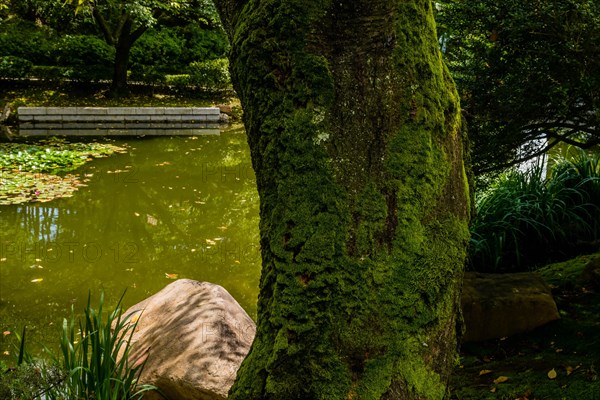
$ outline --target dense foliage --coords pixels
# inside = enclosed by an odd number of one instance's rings
[[[228,41],[219,24],[212,2],[201,0],[191,2],[162,5],[156,2],[110,2],[98,7],[98,12],[102,11],[103,25],[90,7],[95,2],[83,2],[78,11],[59,0],[44,1],[38,0],[19,1],[3,0],[5,7],[0,10],[0,78],[31,77],[47,79],[62,79],[66,78],[89,82],[114,79],[116,64],[125,65],[124,74],[134,80],[149,83],[165,83],[169,75],[187,73],[189,64],[225,57],[228,47]],[[127,54],[123,53],[125,37],[115,37],[120,28],[114,14],[118,10],[130,12],[133,18],[127,45],[131,47]],[[138,27],[139,39],[133,36]],[[156,10],[150,6],[156,3]]]
[[[600,141],[600,37],[600,3],[596,0],[510,0],[506,1],[484,0],[443,0],[437,18],[440,24],[441,44],[461,95],[461,105],[468,123],[472,146],[473,167],[476,174],[497,170],[544,151],[562,141],[588,149]]]
[[[551,261],[560,261],[574,255],[591,251],[598,247],[600,238],[600,154],[591,156],[582,151],[573,159],[563,159],[552,167],[549,177],[544,180],[542,167],[538,167],[528,172],[512,171],[505,174],[487,190],[477,195],[476,202],[477,212],[473,220],[470,254],[471,269],[482,272],[503,272],[529,269]]]
[[[10,78],[21,78],[26,77],[31,70],[33,65],[30,61],[19,57],[11,56],[0,56],[0,76]]]

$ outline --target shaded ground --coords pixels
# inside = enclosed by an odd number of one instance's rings
[[[551,283],[555,299],[561,315],[561,320],[553,322],[530,333],[508,338],[477,343],[463,344],[460,363],[451,381],[452,391],[451,399],[465,399],[526,400],[535,399],[596,400],[600,398],[600,292],[589,283],[577,281],[584,266],[592,256],[583,256],[575,262],[557,264],[542,271],[542,275]]]

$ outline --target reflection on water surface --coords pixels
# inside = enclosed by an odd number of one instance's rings
[[[217,283],[225,287],[251,315],[255,318],[260,262],[258,231],[258,199],[245,134],[239,130],[224,133],[218,136],[168,137],[116,140],[115,145],[128,145],[130,153],[94,160],[75,172],[90,181],[72,197],[49,202],[0,207],[0,331],[18,332],[26,324],[30,333],[28,342],[41,342],[52,346],[57,343],[59,327],[63,317],[68,316],[72,305],[78,313],[85,306],[89,290],[97,300],[100,289],[104,288],[109,306],[114,304],[126,288],[125,305],[129,306],[158,291],[174,279],[186,278]],[[13,359],[1,353],[14,351],[9,344],[12,335],[0,336],[0,358]]]

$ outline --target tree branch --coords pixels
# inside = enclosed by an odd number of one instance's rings
[[[535,152],[529,154],[525,156],[513,159],[512,161],[497,165],[494,165],[490,167],[478,169],[476,172],[477,174],[481,174],[500,170],[514,166],[521,163],[525,162],[542,155],[560,143],[560,141],[555,141],[551,142],[548,142],[546,146]]]
[[[148,25],[142,25],[135,29],[134,31],[130,36],[130,44],[132,44],[145,32],[146,32],[149,27]]]
[[[123,11],[116,30],[115,34],[115,38],[120,38],[122,34],[124,28],[127,28],[127,34],[129,34],[131,28],[132,22],[131,17],[128,12]]]
[[[92,14],[94,19],[100,28],[105,38],[105,41],[110,45],[114,45],[117,40],[118,35],[114,36],[113,35],[106,21],[94,3],[89,3],[92,10]]]
[[[584,132],[596,136],[600,136],[600,130],[597,129],[586,124],[579,124],[574,122],[564,121],[554,121],[552,122],[538,123],[527,125],[522,127],[522,130],[535,130],[544,129],[549,130],[555,128],[561,128],[579,131],[580,132]]]

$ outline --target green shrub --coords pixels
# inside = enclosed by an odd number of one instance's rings
[[[33,362],[29,363],[24,363],[12,369],[0,369],[0,399],[10,399],[31,400],[38,399],[51,388],[60,385],[63,381],[66,375],[60,368],[54,365],[49,365],[39,362]]]
[[[172,86],[175,88],[182,89],[190,87],[190,75],[188,74],[180,74],[176,75],[166,75],[165,83],[170,86]]]
[[[497,272],[526,270],[553,261],[561,261],[582,251],[587,251],[586,246],[592,245],[599,239],[600,231],[600,155],[590,156],[583,152],[574,160],[561,160],[551,170],[547,179],[543,179],[541,167],[535,168],[528,172],[513,171],[505,174],[486,191],[476,196],[476,213],[471,226],[470,268],[482,272]]]
[[[55,62],[58,66],[66,67],[65,72],[66,76],[70,78],[85,81],[95,81],[103,79],[109,79],[112,77],[114,57],[114,48],[110,46],[103,40],[94,36],[82,35],[64,35],[58,42],[53,50],[53,54]]]
[[[167,75],[180,74],[185,71],[190,63],[206,61],[225,57],[228,47],[228,42],[225,33],[221,30],[207,30],[202,28],[197,24],[190,24],[180,27],[164,27],[147,31],[134,45],[131,50],[130,63],[131,79],[147,82],[167,83]]]
[[[13,56],[28,60],[35,64],[47,64],[52,60],[50,55],[53,44],[56,39],[49,29],[38,27],[33,23],[16,19],[11,19],[0,23],[0,56]]]
[[[131,50],[130,59],[130,63],[131,79],[147,82],[165,82],[165,74],[171,74],[183,71],[187,63],[182,62],[182,54],[186,45],[184,39],[178,36],[176,32],[168,28],[164,28],[159,30],[149,30],[137,40]]]
[[[190,64],[188,68],[190,77],[190,84],[202,88],[210,90],[221,90],[231,87],[231,84],[229,70],[229,64],[227,58],[223,58],[219,59],[200,62],[194,62]]]
[[[31,70],[30,76],[41,79],[46,80],[60,80],[68,76],[70,70],[68,67],[54,66],[40,66],[34,65]]]
[[[4,56],[0,58],[0,78],[21,78],[26,77],[31,70],[33,65],[30,61],[25,59],[13,56]]]
[[[158,66],[138,64],[130,65],[128,77],[128,81],[136,81],[143,82],[149,84],[156,84],[165,83],[166,79],[166,72]]]
[[[188,24],[186,26],[175,28],[181,37],[185,39],[186,44],[182,56],[182,60],[187,65],[192,62],[197,61],[202,61],[222,58],[226,57],[229,47],[229,43],[226,34],[222,29],[211,29],[213,30],[204,29],[197,24]]]

